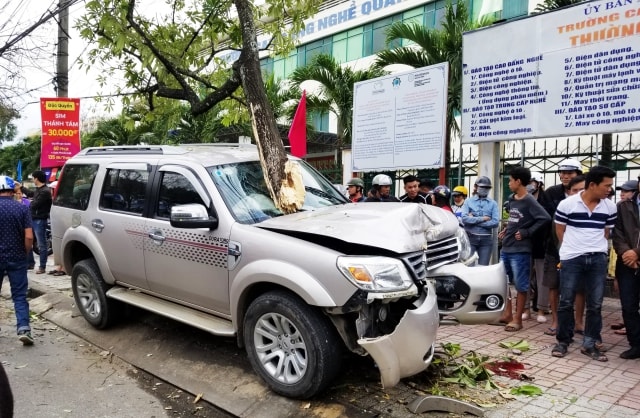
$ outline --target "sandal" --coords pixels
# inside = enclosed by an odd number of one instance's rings
[[[522,329],[523,328],[522,324],[514,323],[510,323],[505,326],[504,330],[508,332],[516,332]]]
[[[584,330],[580,329],[576,329],[575,328],[574,333],[580,335],[584,335]]]
[[[623,322],[618,322],[611,325],[611,327],[612,330],[620,330],[624,328],[625,328],[625,326]]]
[[[35,273],[36,274],[43,274],[47,271],[43,268],[40,268],[36,270]]]
[[[59,270],[55,269],[53,270],[51,270],[46,274],[53,275]]]
[[[600,351],[602,353],[608,351],[608,348],[604,346],[604,343],[602,342],[595,342],[594,345],[594,347]]]
[[[544,331],[545,336],[546,335],[552,336],[556,336],[557,332],[557,329],[555,328],[551,328],[551,327]]]
[[[566,356],[568,349],[567,344],[557,343],[553,348],[551,353],[553,357],[561,358]]]
[[[607,362],[608,358],[597,349],[598,348],[592,347],[588,348],[582,347],[580,351],[583,354],[590,357],[593,361],[594,360],[601,362]]]
[[[614,331],[614,334],[621,335],[625,335],[627,334],[626,329],[625,327],[618,329]]]
[[[51,274],[54,276],[65,276],[67,275],[65,271],[59,270],[60,271],[55,271],[55,272]]]

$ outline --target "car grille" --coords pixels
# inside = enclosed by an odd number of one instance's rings
[[[456,236],[452,236],[439,241],[429,242],[427,248],[426,252],[421,251],[407,254],[402,258],[418,280],[422,280],[426,279],[428,270],[432,270],[443,265],[452,263],[458,261],[458,244]],[[425,262],[425,254],[426,256],[426,265]]]
[[[456,236],[450,236],[450,237],[437,241],[427,243],[427,248],[426,252],[427,258],[427,269],[432,270],[443,265],[455,262],[458,260],[458,244]]]

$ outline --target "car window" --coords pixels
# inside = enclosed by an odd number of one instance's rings
[[[228,208],[238,222],[248,224],[260,222],[270,218],[282,215],[281,211],[277,208],[271,198],[264,180],[262,168],[259,161],[214,166],[208,168],[211,176]],[[347,203],[346,198],[339,193],[330,182],[306,163],[299,161],[306,192],[303,210],[311,210],[325,206]]]
[[[104,210],[112,210],[128,212],[134,214],[142,214],[145,202],[145,194],[149,175],[147,171],[141,170],[136,170],[111,168],[107,170],[102,190],[100,201],[100,208]]]
[[[88,205],[90,196],[98,166],[97,164],[65,164],[63,171],[56,188],[56,195],[53,204],[59,206],[75,209],[86,210]]]
[[[199,194],[189,180],[183,174],[166,171],[162,173],[161,183],[158,202],[155,211],[155,216],[163,218],[169,218],[172,207],[176,205],[191,204],[200,204],[206,206]]]

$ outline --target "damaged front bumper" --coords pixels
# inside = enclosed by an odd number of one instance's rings
[[[436,340],[439,317],[435,289],[430,282],[424,288],[420,299],[416,300],[413,305],[416,308],[407,310],[392,333],[376,338],[363,338],[358,340],[358,344],[366,350],[376,363],[381,374],[382,387],[391,387],[397,384],[402,378],[414,375],[426,369],[432,361],[434,345]]]
[[[442,324],[484,324],[498,321],[504,309],[507,296],[508,283],[507,276],[503,263],[492,264],[494,265],[469,267],[461,263],[448,264],[433,270],[429,273],[429,279],[434,280],[437,294]]]

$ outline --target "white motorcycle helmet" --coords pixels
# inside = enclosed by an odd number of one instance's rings
[[[558,166],[558,171],[576,171],[580,174],[582,174],[582,167],[581,163],[577,160],[572,158],[567,158],[559,163]]]
[[[534,171],[532,171],[531,174],[531,179],[532,181],[536,181],[538,184],[539,185],[544,184],[544,177],[542,173]]]
[[[392,179],[388,175],[382,174],[378,174],[373,178],[372,183],[373,185],[384,186],[391,186],[392,184]]]
[[[11,190],[12,192],[14,191],[15,183],[13,179],[11,177],[2,175],[4,176],[0,176],[0,191]]]

